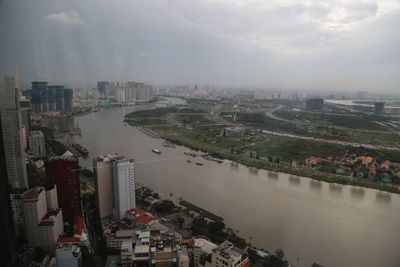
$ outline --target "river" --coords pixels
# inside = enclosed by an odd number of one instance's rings
[[[90,152],[90,159],[80,160],[82,166],[92,167],[92,158],[99,154],[116,152],[136,160],[136,178],[138,183],[151,187],[163,197],[182,198],[223,217],[227,226],[239,231],[239,235],[247,239],[254,245],[273,251],[280,248],[284,250],[287,259],[295,266],[310,266],[314,262],[327,266],[400,266],[400,196],[375,190],[325,183],[302,177],[295,177],[287,174],[251,169],[241,165],[233,167],[228,160],[221,164],[201,159],[192,159],[192,163],[186,162],[187,157],[183,153],[187,149],[183,147],[167,148],[162,146],[163,141],[147,136],[137,129],[123,123],[124,114],[133,110],[135,106],[109,109],[74,118],[82,131],[82,137],[74,137],[75,141],[88,148]],[[162,151],[161,155],[150,152],[153,147]],[[202,162],[205,166],[198,166],[194,162]]]

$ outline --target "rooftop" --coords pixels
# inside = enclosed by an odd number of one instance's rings
[[[39,195],[45,188],[42,186],[37,186],[24,192],[21,197],[25,200],[38,200]]]
[[[39,226],[49,226],[54,225],[55,219],[55,218],[61,211],[61,209],[59,208],[57,209],[49,210],[44,216],[39,224]]]

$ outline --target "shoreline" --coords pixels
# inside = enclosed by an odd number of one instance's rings
[[[281,164],[276,164],[259,160],[243,158],[226,153],[219,153],[213,157],[221,159],[231,160],[232,161],[250,168],[251,167],[258,169],[262,169],[270,171],[281,172],[287,174],[308,178],[319,181],[330,183],[345,185],[357,186],[357,187],[373,189],[390,193],[400,194],[400,189],[394,186],[383,184],[378,184],[373,182],[362,180],[359,178],[352,178],[329,173],[325,173],[303,168],[294,168],[290,166],[285,166]],[[191,149],[209,153],[216,152],[211,149],[207,149],[182,140],[178,138],[173,138],[157,134],[153,136],[153,131],[143,126],[132,126],[134,127],[141,128],[140,131],[154,138],[160,138],[178,145],[184,146]]]

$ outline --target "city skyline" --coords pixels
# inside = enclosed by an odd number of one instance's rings
[[[20,9],[21,1],[2,1],[1,8],[1,30],[6,37],[0,48],[2,60],[0,74],[8,75],[14,72],[15,64],[19,63],[22,81],[53,79],[56,84],[66,84],[76,87],[88,87],[100,80],[139,80],[156,85],[195,84],[211,84],[219,87],[295,89],[357,91],[375,91],[391,93],[398,91],[399,78],[396,71],[399,67],[399,55],[396,51],[400,41],[396,29],[399,22],[400,2],[392,0],[359,2],[355,1],[338,2],[333,0],[320,3],[311,2],[281,1],[265,3],[261,1],[196,1],[190,6],[181,1],[121,1],[117,5],[103,1],[89,2],[71,1],[67,2],[42,0],[40,5],[33,3],[24,3],[25,9]]]

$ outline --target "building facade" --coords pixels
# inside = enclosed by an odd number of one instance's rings
[[[13,217],[11,206],[9,186],[6,164],[5,149],[3,142],[2,130],[0,132],[0,215],[1,213],[0,220],[0,266],[12,266],[12,259],[16,253],[17,249],[16,235],[14,230]],[[1,119],[0,121],[0,128],[1,126]]]
[[[113,161],[112,165],[113,179],[113,208],[114,218],[117,220],[124,218],[127,211],[131,209],[136,207],[135,192],[135,175],[134,160],[130,159],[118,159]]]
[[[9,184],[14,188],[28,188],[27,173],[25,161],[25,153],[22,142],[21,131],[22,126],[21,121],[18,90],[15,86],[15,79],[12,77],[5,77],[5,89],[0,91],[0,112],[1,128],[5,153],[7,171]]]
[[[39,247],[46,251],[54,251],[57,239],[64,231],[63,226],[63,218],[61,209],[48,209],[46,197],[45,188],[41,186],[38,186],[28,190],[22,194],[23,203],[24,225],[25,235],[28,245],[32,247]]]
[[[82,216],[80,189],[79,167],[78,158],[74,157],[60,157],[51,159],[45,162],[45,180],[46,184],[55,184],[57,187],[58,202],[60,207],[63,211],[63,216],[67,218],[71,218],[78,217]]]
[[[30,147],[34,157],[45,157],[46,155],[45,145],[45,141],[43,133],[40,131],[32,131],[30,135]]]
[[[113,216],[113,174],[112,161],[118,159],[123,158],[117,154],[109,154],[104,156],[100,156],[93,160],[93,164],[95,176],[95,185],[97,198],[98,202],[99,212],[100,218],[104,218],[108,217]]]

